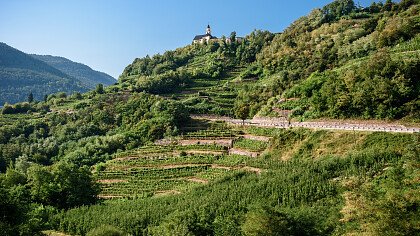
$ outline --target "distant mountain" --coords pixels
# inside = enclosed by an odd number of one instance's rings
[[[0,43],[0,104],[2,105],[6,102],[13,103],[25,101],[29,93],[33,93],[35,100],[40,100],[47,94],[59,92],[73,93],[74,92],[84,92],[89,90],[89,86],[87,86],[78,80],[55,68],[42,61],[39,60],[4,43]]]
[[[117,82],[113,77],[105,73],[93,70],[93,69],[86,65],[72,61],[66,58],[56,56],[44,55],[30,55],[35,58],[42,61],[55,68],[66,74],[71,76],[79,80],[85,85],[90,88],[94,87],[100,83],[104,85],[111,85]]]
[[[46,95],[58,92],[65,92],[69,94],[76,92],[85,92],[95,87],[95,85],[101,83],[105,85],[109,85],[117,82],[114,78],[104,73],[96,71],[85,65],[71,61],[65,58],[51,56],[29,55],[5,44],[0,42],[0,106],[6,102],[11,103],[21,102],[26,100],[28,95],[32,92],[35,100],[41,100]]]

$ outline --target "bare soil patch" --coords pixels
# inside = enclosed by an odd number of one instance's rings
[[[254,172],[259,175],[261,174],[262,170],[259,168],[247,166],[246,166],[241,169],[243,169],[250,172]]]
[[[125,183],[129,181],[125,179],[100,179],[102,180],[97,180],[98,183],[104,183],[108,184],[117,183]]]
[[[100,194],[97,196],[101,199],[111,199],[118,198],[122,198],[125,196],[119,195],[104,195]]]
[[[181,194],[181,192],[177,190],[160,190],[162,191],[157,191],[154,193],[154,197],[168,196],[169,195]]]
[[[168,164],[170,165],[166,165],[156,166],[156,167],[164,169],[183,168],[186,167],[190,167],[207,166],[211,166],[207,164]]]
[[[217,169],[230,170],[244,170],[249,172],[253,172],[257,174],[261,174],[262,173],[262,169],[254,167],[246,166],[226,166],[214,164],[210,166],[212,167],[211,168]]]
[[[258,152],[254,152],[246,150],[236,148],[233,148],[229,149],[229,154],[234,154],[247,156],[252,157],[257,157],[261,154]]]
[[[185,180],[198,183],[207,184],[209,181],[208,180],[196,177],[189,177]]]
[[[260,136],[252,135],[246,134],[248,135],[243,135],[243,138],[252,140],[261,141],[267,142],[272,138],[270,137],[264,136]]]
[[[205,154],[216,155],[220,155],[226,153],[225,151],[215,151],[199,150],[186,150],[185,152],[188,154]]]
[[[183,146],[192,145],[200,145],[198,144],[207,145],[217,145],[221,146],[232,147],[233,143],[233,139],[183,139],[185,140],[180,140],[179,139],[178,144]]]

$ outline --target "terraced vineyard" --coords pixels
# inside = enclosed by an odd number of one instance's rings
[[[196,79],[186,88],[182,92],[166,95],[165,96],[181,101],[189,110],[192,114],[213,114],[233,116],[233,106],[239,90],[241,89],[244,84],[255,81],[242,81],[240,77],[241,72],[247,68],[240,66],[236,66],[229,69],[222,78],[213,79],[209,78],[202,78]],[[206,57],[198,57],[187,64],[186,69],[190,71],[194,68],[204,67],[206,62]]]
[[[223,178],[228,173],[245,171],[259,174],[261,169],[251,166],[247,166],[246,162],[255,157],[254,153],[261,153],[268,145],[268,141],[252,140],[252,136],[243,135],[241,131],[232,127],[228,127],[224,124],[219,122],[208,124],[208,128],[200,129],[200,121],[194,121],[183,135],[170,140],[159,140],[155,144],[120,153],[114,156],[114,159],[96,166],[95,175],[102,188],[100,197],[105,199],[114,198],[141,198],[171,194],[178,194]],[[234,152],[238,147],[243,152]]]

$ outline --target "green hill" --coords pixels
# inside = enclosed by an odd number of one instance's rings
[[[0,104],[21,102],[27,100],[28,95],[32,92],[35,100],[43,100],[45,95],[47,95],[58,92],[63,92],[70,94],[77,92],[84,92],[94,88],[97,84],[110,85],[116,83],[115,79],[105,73],[96,71],[85,65],[71,61],[65,58],[61,57],[34,55],[29,55],[0,42]]]
[[[320,9],[313,10],[309,15],[299,18],[281,33],[274,35],[268,32],[256,31],[245,37],[245,42],[228,44],[220,41],[214,41],[204,46],[192,45],[159,55],[135,60],[131,65],[127,66],[120,78],[121,85],[132,90],[146,91],[157,94],[183,93],[182,99],[193,113],[209,113],[234,116],[234,108],[225,105],[230,104],[237,108],[245,108],[248,118],[255,115],[270,116],[279,116],[279,110],[291,110],[291,117],[301,119],[328,117],[336,118],[389,119],[400,119],[405,117],[409,120],[420,118],[418,99],[420,95],[419,66],[420,43],[419,45],[420,19],[418,15],[419,5],[411,1],[403,1],[399,4],[389,2],[385,5],[376,3],[366,8],[356,7],[354,1],[335,1]],[[222,100],[214,93],[221,94],[223,89],[225,93],[233,93],[230,100]],[[209,91],[209,95],[197,96],[198,90],[204,94]],[[278,102],[290,99],[290,102]]]
[[[32,92],[36,100],[42,100],[45,94],[46,95],[57,92],[64,92],[69,93],[86,91],[89,89],[82,84],[82,83],[59,70],[49,65],[3,43],[0,43],[0,103],[2,106],[5,102],[12,103],[20,102],[27,100],[28,95]]]
[[[107,86],[116,83],[116,80],[112,77],[105,73],[93,70],[88,66],[80,63],[74,62],[66,58],[48,55],[30,55],[35,58],[44,62],[51,66],[76,79],[80,81],[87,87],[91,89],[95,87],[98,84],[102,84]]]
[[[74,235],[356,235],[418,235],[420,222],[419,194],[420,138],[415,129],[401,129],[408,123],[419,128],[420,2],[411,0],[377,3],[365,8],[356,6],[352,0],[337,0],[297,20],[281,33],[275,34],[265,31],[253,31],[239,44],[231,34],[232,44],[222,40],[190,45],[150,57],[138,58],[124,69],[117,84],[70,96],[54,93],[44,102],[27,102],[4,106],[0,115],[0,225],[3,235],[34,235],[46,229]],[[273,117],[281,117],[282,125],[271,128],[247,120],[247,125],[233,124],[227,118],[213,115],[221,115],[241,118],[260,116],[270,124]],[[317,128],[308,128],[302,120],[323,118]],[[355,122],[357,129],[336,130],[335,125]],[[376,127],[375,132],[363,128],[368,125]],[[385,132],[385,126],[393,127],[392,132]],[[44,63],[45,71],[55,70]]]

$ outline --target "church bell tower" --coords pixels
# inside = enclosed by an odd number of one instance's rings
[[[211,29],[209,23],[206,29],[206,33],[207,35],[211,35]]]

